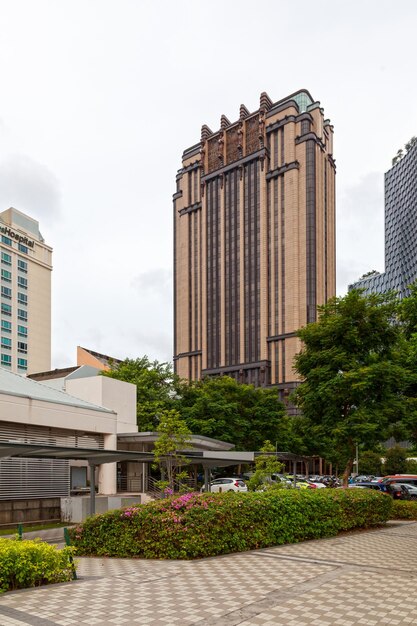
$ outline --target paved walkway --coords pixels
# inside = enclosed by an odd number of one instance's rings
[[[79,581],[46,587],[9,593],[0,597],[0,626],[110,625],[129,624],[177,626],[196,624],[203,626],[313,626],[339,625],[344,626],[417,624],[417,523],[392,523],[383,529],[342,535],[338,537],[196,561],[159,561],[79,558]]]

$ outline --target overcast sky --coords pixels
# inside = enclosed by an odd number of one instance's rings
[[[241,102],[254,111],[264,90],[274,102],[303,87],[319,100],[335,129],[334,153],[337,164],[337,290],[342,296],[348,284],[370,269],[383,270],[383,176],[397,150],[417,131],[416,31],[417,4],[414,0],[310,1],[267,0],[257,3],[245,0],[0,0],[0,210],[13,206],[39,220],[43,237],[53,248],[53,368],[74,364],[77,344],[121,358],[148,355],[151,359],[172,360],[172,195],[183,149],[199,141],[202,123],[218,130],[221,113],[236,121]]]

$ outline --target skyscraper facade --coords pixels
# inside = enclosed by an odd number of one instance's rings
[[[176,372],[185,379],[198,379],[206,375],[229,374],[239,381],[262,386],[273,385],[281,389],[284,396],[296,385],[297,377],[293,370],[293,358],[301,347],[295,331],[316,319],[316,307],[335,295],[335,163],[333,157],[333,127],[324,117],[322,108],[305,89],[274,103],[265,92],[261,94],[259,109],[252,113],[241,104],[239,119],[232,123],[222,114],[219,131],[212,132],[205,124],[202,128],[201,141],[184,151],[182,166],[177,175],[177,190],[174,196],[174,360]]]
[[[13,208],[0,212],[1,292],[1,310],[0,314],[1,332],[1,366],[13,372],[23,374],[49,370],[51,366],[51,288],[52,250],[45,242],[39,230],[39,222]]]
[[[375,272],[351,285],[349,288],[361,288],[366,293],[384,293],[390,290],[395,290],[400,298],[409,294],[408,286],[417,279],[417,143],[415,143],[400,161],[396,163],[385,175],[385,273]]]

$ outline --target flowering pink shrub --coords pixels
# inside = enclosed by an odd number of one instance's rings
[[[384,522],[388,518],[392,500],[383,494],[369,490],[301,490],[283,490],[274,492],[230,493],[190,493],[91,517],[70,531],[79,555],[180,559],[205,557],[334,535],[343,529],[372,526]]]

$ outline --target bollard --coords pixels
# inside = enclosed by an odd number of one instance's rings
[[[18,535],[17,539],[21,541],[22,541],[23,537],[23,526],[20,522],[18,525]]]
[[[72,572],[72,576],[73,580],[77,580],[77,576],[76,569],[72,555],[70,555],[69,559],[71,564]],[[67,546],[71,546],[71,541],[68,530],[65,526],[64,530],[64,534],[65,542]]]

